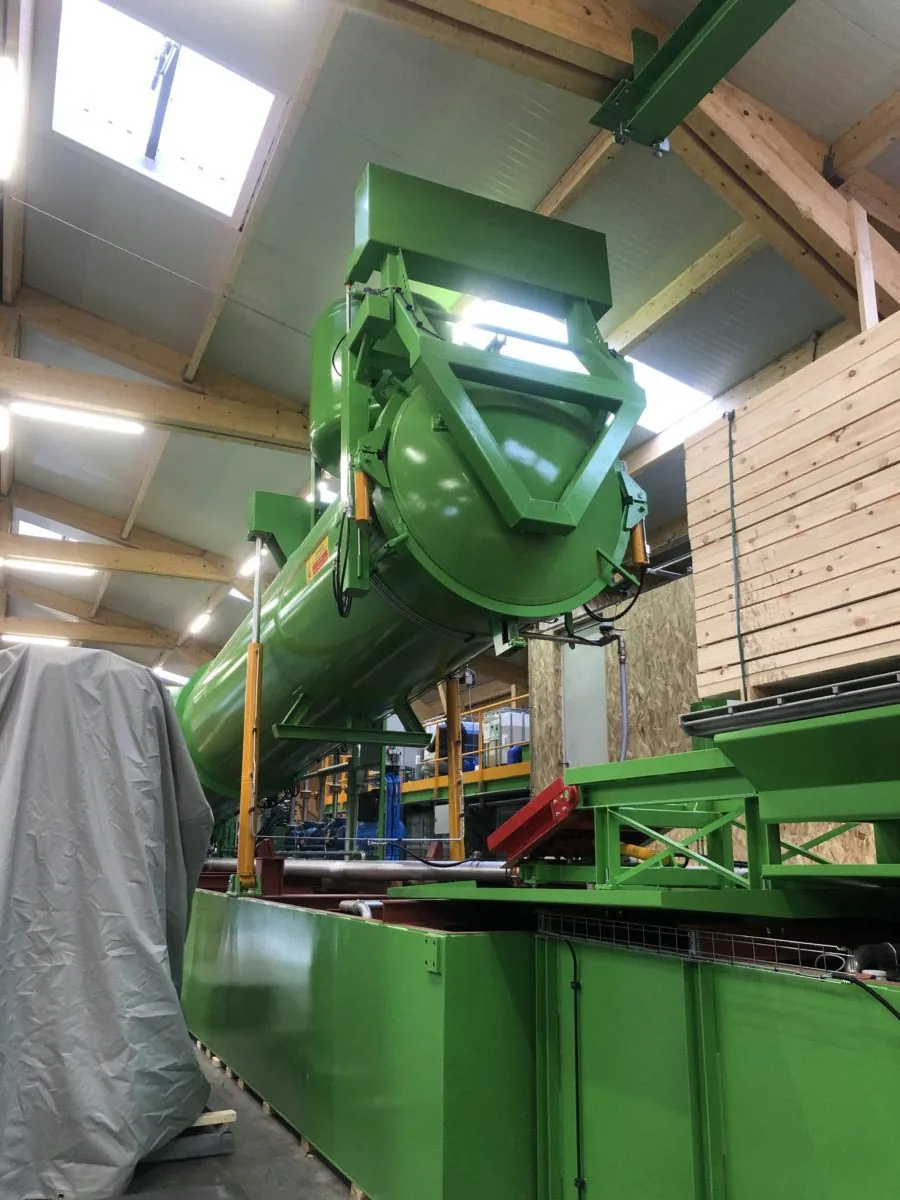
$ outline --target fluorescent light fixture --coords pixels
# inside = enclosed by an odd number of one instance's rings
[[[18,634],[2,634],[0,638],[4,643],[19,644],[38,644],[47,645],[66,646],[70,645],[69,640],[61,638],[45,636]]]
[[[242,563],[239,569],[238,573],[240,577],[250,577],[255,573],[257,557],[254,553]],[[264,560],[268,555],[268,550],[264,547],[262,552]]]
[[[251,602],[249,597],[248,597],[242,592],[236,588],[233,587],[229,589],[228,595],[233,598],[238,599],[247,603]]]
[[[78,565],[48,561],[13,558],[7,558],[0,561],[0,565],[4,565],[8,570],[20,570],[40,573],[87,577],[97,575],[96,569]]]
[[[261,164],[261,156],[281,112],[272,93],[101,0],[63,0],[52,119],[53,131],[228,217],[244,206]]]
[[[189,625],[189,633],[194,634],[198,634],[209,624],[212,614],[208,610],[199,614]]]
[[[323,503],[329,504],[337,499],[337,492],[330,488],[326,481],[320,481],[318,485],[318,494]]]
[[[15,168],[18,153],[21,130],[22,106],[22,94],[16,65],[9,57],[2,57],[0,61],[0,113],[4,114],[0,128],[0,180],[6,180],[10,178]]]
[[[144,426],[136,421],[101,414],[39,403],[24,401],[13,401],[9,408],[14,415],[60,424],[129,435],[139,435],[144,433]]]
[[[181,686],[188,683],[188,677],[172,672],[162,667],[153,667],[153,673],[166,682]]]
[[[7,406],[0,406],[0,453],[8,450],[11,443],[12,432],[10,412]],[[2,129],[2,124],[0,124],[0,129]]]

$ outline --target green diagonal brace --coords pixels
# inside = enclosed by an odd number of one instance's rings
[[[681,842],[638,822],[631,816],[624,816],[614,808],[611,812],[625,824],[653,840],[663,842],[668,849],[660,851],[628,871],[629,881],[642,872],[660,863],[664,858],[669,857],[669,849],[683,854],[741,887],[749,888],[749,881],[704,855],[689,848],[690,844],[705,837],[728,824],[735,823],[737,809],[724,813],[715,820],[697,830],[688,838]]]

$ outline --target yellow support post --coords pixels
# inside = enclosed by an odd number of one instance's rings
[[[256,537],[256,547],[250,641],[248,645],[247,658],[242,749],[242,766],[240,787],[236,878],[232,877],[230,890],[238,892],[259,892],[259,886],[255,870],[255,822],[258,803],[260,731],[260,711],[263,653],[260,637],[260,613],[262,594],[262,560],[264,548],[262,538]]]
[[[465,858],[463,827],[463,765],[459,678],[449,676],[444,686],[447,727],[448,787],[450,844],[450,859],[458,861]]]
[[[259,709],[262,659],[262,645],[258,642],[251,642],[248,647],[243,736],[243,748],[238,833],[237,862],[238,885],[241,891],[254,890],[257,885],[255,869],[255,838],[254,823],[257,805],[259,760]]]

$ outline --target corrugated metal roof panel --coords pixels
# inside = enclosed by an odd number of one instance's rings
[[[726,203],[670,152],[657,159],[648,148],[632,144],[624,147],[567,210],[565,219],[606,233],[612,283],[613,308],[600,324],[605,334],[640,307],[739,223],[738,217]]]
[[[634,352],[635,357],[711,395],[719,395],[818,331],[824,331],[840,318],[835,309],[771,248],[765,248],[736,268],[717,288],[683,306]]]
[[[248,499],[255,489],[297,494],[305,488],[309,477],[309,456],[175,433],[170,438],[141,509],[140,524],[221,554],[240,553],[246,541]]]

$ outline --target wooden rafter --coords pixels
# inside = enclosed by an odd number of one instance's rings
[[[743,224],[737,227],[609,334],[606,341],[620,353],[627,353],[647,338],[680,307],[712,289],[732,270],[764,245],[764,238],[755,230]]]
[[[813,166],[797,153],[783,131],[768,120],[766,110],[725,81],[706,97],[685,122],[689,130],[738,177],[768,210],[772,212],[841,279],[855,287],[854,255],[846,199],[838,193]],[[881,311],[888,313],[900,308],[900,253],[874,230],[871,239],[873,266]]]
[[[832,151],[833,169],[837,175],[845,179],[850,179],[884,153],[891,145],[900,140],[900,90],[897,90],[836,140]]]
[[[127,572],[232,585],[230,564],[226,571],[195,555],[74,541],[60,541],[9,533],[0,533],[0,557],[8,561],[18,559],[82,566],[99,571]]]
[[[26,580],[21,577],[11,577],[8,581],[7,590],[10,597],[42,607],[57,613],[73,617],[82,622],[88,622],[101,626],[113,626],[130,628],[161,639],[153,642],[137,642],[124,644],[163,646],[173,648],[177,645],[188,659],[198,665],[208,661],[217,653],[218,647],[210,643],[194,638],[183,639],[179,633],[103,606],[92,612],[93,603]]]
[[[238,568],[229,559],[184,542],[135,525],[125,535],[121,518],[111,517],[94,509],[16,481],[11,493],[14,505],[33,514],[121,545],[126,545],[137,549],[198,557],[219,572],[234,574]]]
[[[15,64],[22,107],[19,116],[19,146],[11,177],[0,185],[3,201],[0,228],[0,297],[5,304],[11,304],[17,296],[22,279],[24,248],[25,207],[15,199],[24,196],[26,176],[25,134],[30,84],[35,0],[7,0],[3,13],[4,18],[0,34],[3,38],[0,53]],[[9,120],[11,114],[1,114],[0,119]]]
[[[870,217],[900,234],[900,188],[883,179],[870,170],[862,169],[839,188],[842,194],[857,200],[866,210]]]
[[[0,391],[21,398],[135,419],[158,427],[293,450],[306,450],[308,446],[308,422],[305,414],[297,409],[230,400],[212,394],[123,380],[109,376],[0,356]]]
[[[226,400],[258,405],[265,409],[290,408],[290,401],[274,392],[212,367],[204,367],[189,384],[183,378],[184,354],[99,317],[28,287],[23,287],[14,304],[24,325],[79,347],[128,369],[188,394],[199,393]]]
[[[88,644],[102,644],[156,648],[172,646],[171,638],[151,630],[132,626],[123,626],[80,620],[52,620],[10,617],[0,618],[0,633],[31,637],[56,637]]]
[[[619,148],[612,134],[604,130],[595,136],[584,150],[548,192],[535,210],[538,214],[546,216],[558,216],[574,201],[578,192],[597,176],[600,172],[615,156]]]

